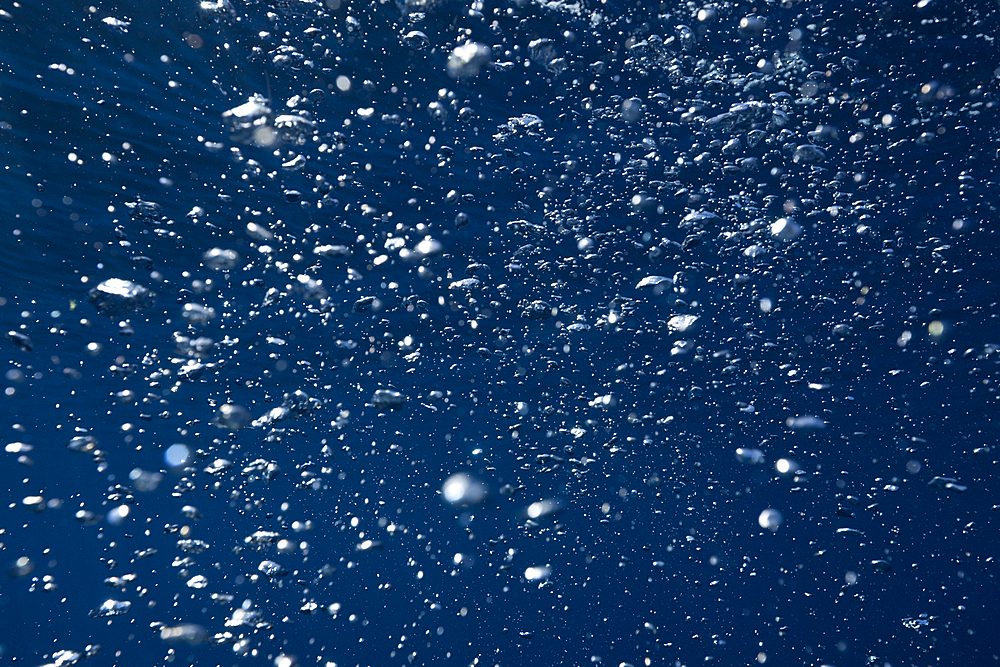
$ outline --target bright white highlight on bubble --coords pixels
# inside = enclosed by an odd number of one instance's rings
[[[698,319],[698,316],[689,314],[679,314],[671,317],[667,323],[668,328],[671,332],[682,333],[690,329]]]
[[[794,472],[797,468],[797,464],[793,461],[786,458],[782,458],[775,462],[775,468],[778,473],[784,475]]]
[[[796,223],[795,220],[789,217],[784,217],[778,219],[770,225],[770,232],[772,236],[781,240],[788,241],[794,240],[800,236],[802,232],[801,226]]]
[[[552,568],[548,566],[533,566],[526,568],[524,575],[528,581],[541,581],[546,579],[552,574]]]
[[[562,503],[558,500],[550,499],[532,503],[525,511],[525,515],[530,519],[538,519],[555,513],[562,509]]]
[[[480,481],[465,473],[458,473],[448,478],[442,486],[442,494],[446,502],[455,505],[473,505],[482,502],[487,497],[487,489]]]
[[[128,505],[122,505],[109,511],[106,516],[108,523],[112,525],[121,525],[130,513],[130,509]]]

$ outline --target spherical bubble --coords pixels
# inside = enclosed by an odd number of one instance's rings
[[[252,417],[248,411],[241,406],[232,404],[225,404],[220,406],[213,421],[219,427],[234,431],[238,431],[252,422]]]
[[[163,475],[155,471],[146,471],[139,468],[135,468],[129,473],[129,478],[133,488],[138,491],[143,492],[150,492],[155,491],[163,480]]]
[[[623,120],[628,123],[633,123],[637,121],[641,118],[643,109],[642,101],[638,98],[630,98],[622,102],[621,107],[621,115]]]
[[[785,458],[782,458],[775,462],[775,470],[781,475],[789,475],[795,472],[798,468],[798,464],[793,460]]]
[[[772,531],[776,531],[780,527],[783,522],[783,516],[779,511],[772,508],[765,509],[767,510],[762,511],[758,518],[758,522],[761,527]]]
[[[178,468],[186,466],[192,457],[192,453],[189,447],[183,444],[173,444],[164,452],[164,460],[168,467],[173,468]]]
[[[286,554],[295,553],[299,547],[298,543],[292,540],[282,539],[277,542],[276,546],[279,553]]]

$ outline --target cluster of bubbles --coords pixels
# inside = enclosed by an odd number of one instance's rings
[[[996,114],[996,73],[972,63],[925,74],[888,48],[910,40],[927,46],[927,69],[937,56],[929,3],[919,3],[911,21],[884,8],[856,7],[860,18],[845,26],[836,5],[616,2],[280,0],[238,3],[195,1],[159,26],[170,52],[137,61],[129,40],[149,40],[136,17],[102,16],[99,7],[79,18],[87,50],[20,83],[40,98],[65,89],[103,141],[122,132],[101,87],[69,78],[85,67],[121,84],[120,114],[152,114],[149,132],[90,157],[74,147],[69,170],[102,168],[90,208],[61,199],[84,242],[64,266],[49,266],[0,306],[10,316],[6,399],[18,529],[0,531],[19,605],[45,612],[58,594],[89,606],[72,633],[17,659],[64,666],[106,652],[134,661],[159,651],[164,662],[238,659],[250,664],[502,664],[532,660],[621,664],[834,660],[883,664],[865,648],[847,649],[837,627],[905,662],[932,649],[941,612],[963,629],[965,605],[914,592],[900,610],[893,592],[925,589],[898,572],[940,517],[908,515],[908,507],[971,497],[972,460],[994,461],[982,415],[995,408],[1000,347],[990,340],[977,263],[956,265],[996,216],[979,168],[985,148],[943,148]],[[939,410],[974,415],[948,443],[916,405],[933,402],[937,385],[949,390]],[[951,17],[970,50],[989,41],[997,11]],[[958,508],[957,552],[986,557],[968,504]],[[914,201],[931,188],[949,214],[928,217]],[[897,626],[883,634],[864,619],[870,601]],[[75,531],[72,544],[31,544],[52,528]],[[984,572],[966,562],[957,587]],[[55,424],[32,414],[54,403]],[[97,578],[83,563],[100,562],[108,572]],[[800,614],[801,595],[821,601]],[[29,18],[3,14],[15,29]]]

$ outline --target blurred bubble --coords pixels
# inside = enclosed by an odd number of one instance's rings
[[[171,468],[180,468],[186,466],[190,462],[192,455],[191,451],[185,444],[172,444],[164,453],[164,460],[167,466]]]
[[[775,470],[782,475],[788,475],[793,473],[798,470],[798,464],[793,460],[785,458],[782,458],[775,462]]]
[[[127,505],[121,505],[107,512],[106,518],[107,522],[112,525],[121,525],[130,514],[130,507]]]
[[[139,310],[151,306],[155,300],[152,292],[143,286],[128,280],[112,278],[104,281],[88,292],[88,301],[94,305],[102,315],[113,318],[120,318]]]
[[[564,505],[559,499],[548,499],[546,500],[538,501],[531,504],[525,509],[525,516],[530,519],[536,520],[542,518],[552,515],[560,511]]]
[[[441,254],[444,250],[443,244],[435,239],[428,237],[417,243],[412,250],[404,247],[399,250],[399,254],[402,259],[415,262]]]
[[[466,553],[455,553],[452,559],[454,565],[466,568],[472,567],[475,563],[476,559],[474,555]]]
[[[643,107],[642,101],[637,98],[629,98],[622,102],[621,107],[621,115],[623,120],[628,123],[635,123],[642,117]]]
[[[756,37],[762,35],[766,27],[766,19],[759,16],[750,15],[741,19],[739,23],[739,31],[742,37]]]
[[[216,311],[212,308],[198,304],[188,303],[182,307],[182,318],[190,324],[204,324],[211,320],[216,316]]]
[[[469,78],[478,75],[482,67],[488,63],[491,57],[491,49],[486,45],[474,42],[468,42],[453,49],[448,59],[447,68],[449,75],[455,78]]]
[[[205,265],[215,270],[225,271],[233,269],[239,263],[240,257],[236,251],[232,250],[218,248],[214,248],[204,252],[202,260]]]
[[[266,226],[251,222],[246,224],[246,230],[248,235],[257,240],[264,241],[268,241],[274,239],[274,234]]]
[[[617,400],[615,396],[609,394],[609,395],[598,396],[589,402],[589,406],[597,408],[606,409],[612,408],[617,406]]]
[[[821,430],[826,428],[826,422],[818,417],[811,415],[803,415],[801,416],[791,417],[787,418],[785,423],[787,427],[793,430],[808,431],[814,431]]]
[[[27,496],[22,499],[22,505],[36,513],[44,511],[45,507],[46,507],[44,498],[41,496],[34,495],[30,496]]]
[[[241,406],[233,404],[224,404],[218,408],[216,415],[213,421],[219,427],[234,431],[238,431],[250,424],[253,420],[249,412]]]
[[[933,320],[928,325],[928,334],[934,339],[941,339],[948,331],[948,325],[944,322],[940,320]]]
[[[174,627],[163,627],[160,632],[161,640],[167,643],[178,644],[184,644],[192,646],[198,645],[204,643],[208,636],[207,631],[202,626],[195,624],[184,624]]]
[[[260,94],[253,94],[247,102],[223,112],[222,116],[234,140],[243,143],[248,143],[252,140],[257,138],[256,132],[264,128],[270,121],[272,114],[268,99]]]
[[[442,494],[446,502],[453,505],[465,506],[479,504],[487,498],[487,487],[475,478],[465,473],[457,473],[448,478],[442,485]]]
[[[401,407],[405,405],[407,401],[407,396],[398,391],[389,389],[380,389],[375,391],[371,399],[371,403],[379,410],[388,410]]]
[[[128,475],[134,489],[141,492],[150,492],[155,490],[163,480],[163,474],[155,471],[146,471],[135,467]]]
[[[793,153],[793,162],[798,163],[811,164],[821,162],[826,159],[826,152],[821,148],[811,144],[804,144],[797,147]]]
[[[782,524],[783,520],[783,516],[778,510],[769,508],[761,512],[758,518],[758,522],[761,527],[775,532]]]
[[[33,573],[35,569],[35,564],[28,556],[23,556],[16,559],[8,568],[8,575],[13,578],[18,578],[27,576]]]
[[[751,449],[737,448],[735,454],[738,462],[756,465],[765,461],[764,453],[758,449]]]
[[[790,241],[796,239],[801,235],[802,231],[801,227],[797,224],[793,218],[788,217],[784,217],[777,220],[771,224],[770,229],[771,234],[776,238],[783,241]]]

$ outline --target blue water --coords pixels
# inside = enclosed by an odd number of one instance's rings
[[[371,3],[281,1],[221,3],[7,6],[0,25],[0,197],[0,316],[4,328],[3,477],[9,496],[1,529],[0,656],[22,664],[262,664],[853,665],[993,664],[999,655],[992,631],[998,339],[992,261],[996,253],[997,4],[821,3],[798,5],[490,2]],[[90,291],[115,278],[149,289],[153,299],[110,306]],[[445,503],[441,485],[460,472],[488,491],[482,502]],[[242,131],[230,119],[255,94],[272,112]],[[491,49],[457,79],[449,67],[467,41]],[[240,406],[246,422],[219,423],[223,405]],[[212,248],[236,253],[233,267],[212,266]],[[107,599],[131,604],[119,616],[100,613]],[[280,577],[262,574],[263,561],[277,562]],[[301,143],[281,130],[297,122]]]

